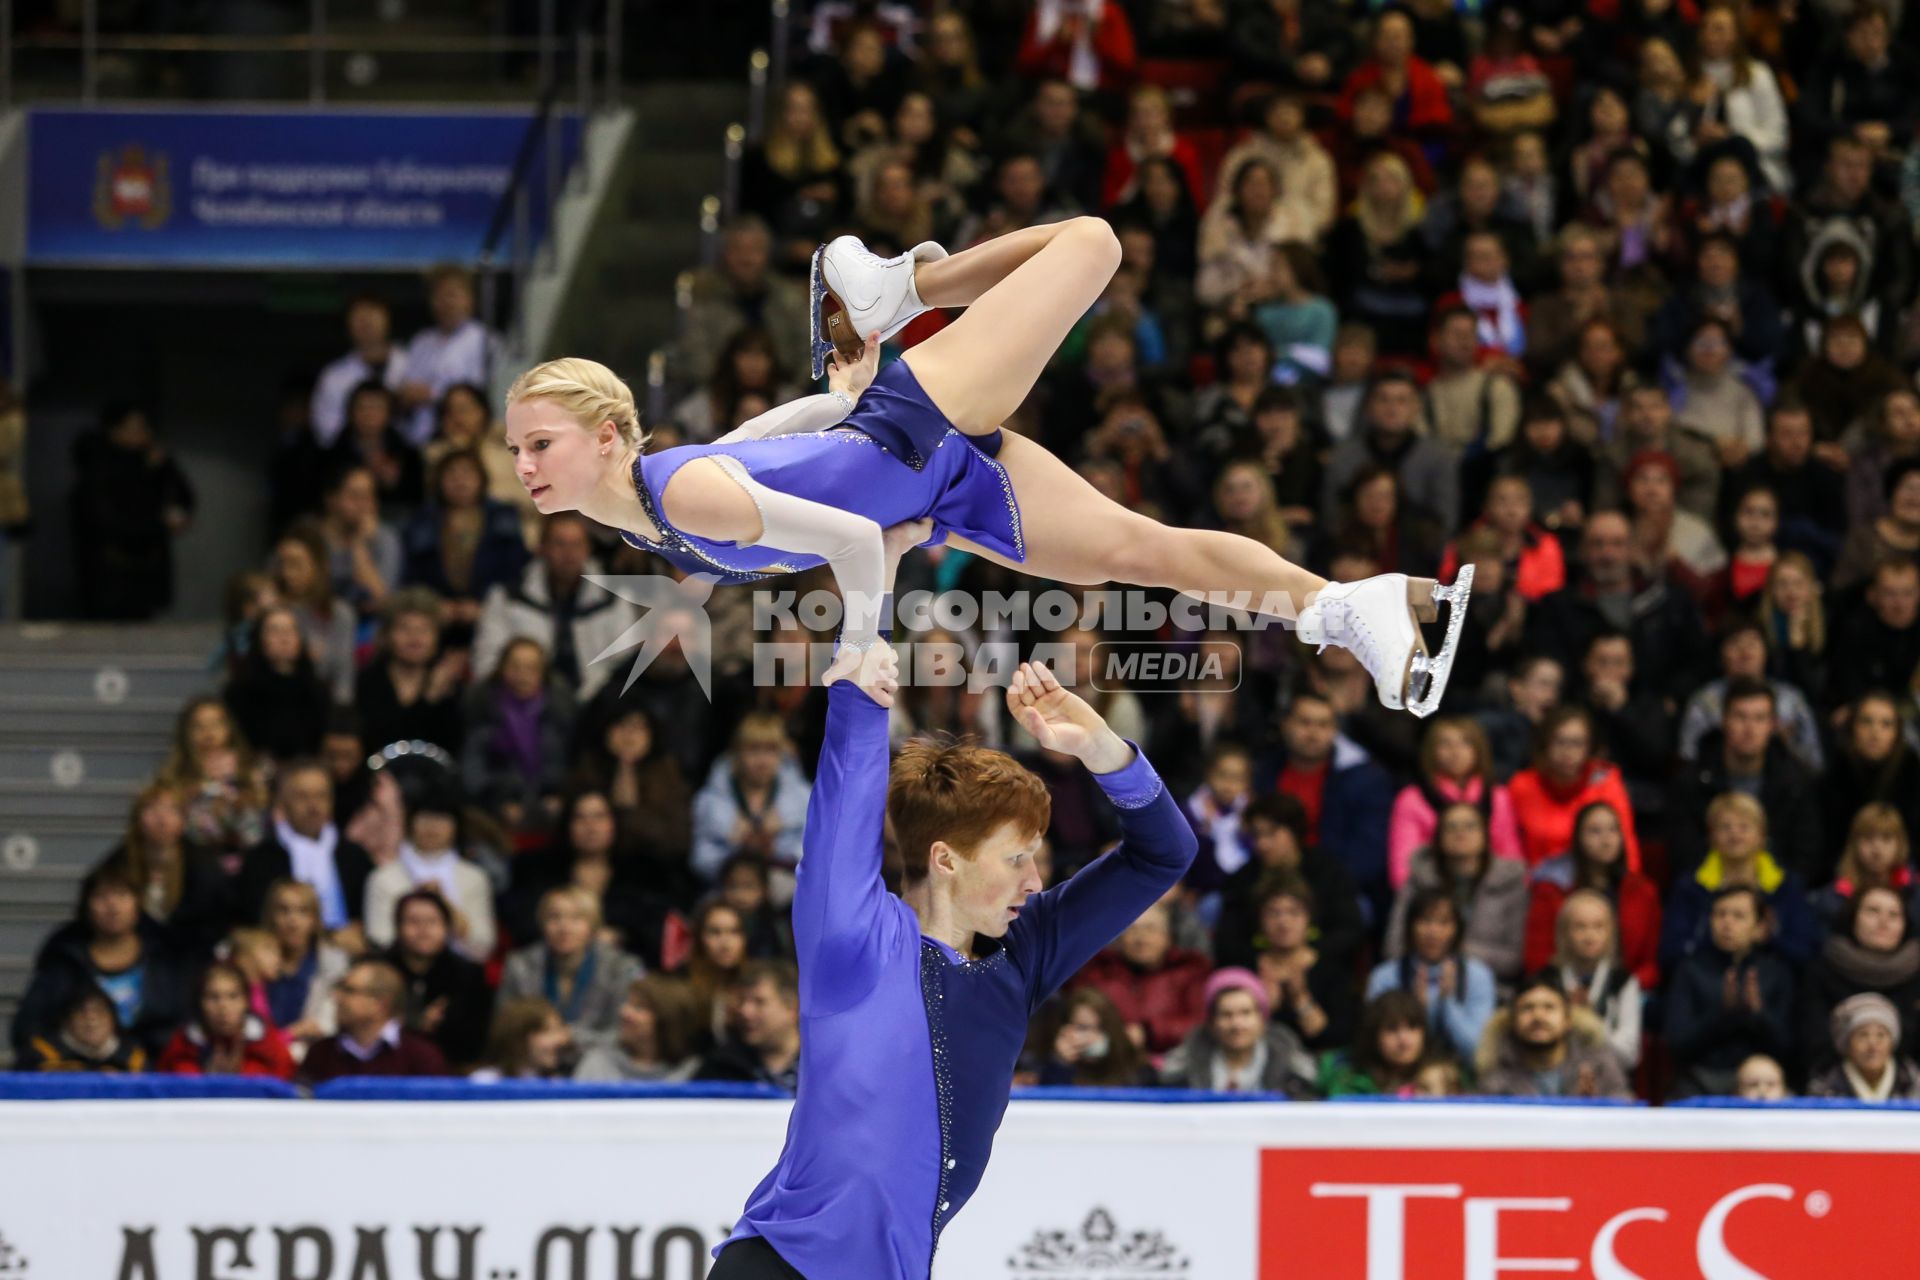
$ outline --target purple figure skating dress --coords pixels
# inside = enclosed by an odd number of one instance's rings
[[[905,362],[896,360],[881,370],[848,417],[830,429],[677,447],[636,459],[634,485],[643,508],[663,537],[659,544],[622,530],[628,544],[659,554],[685,572],[713,575],[722,583],[744,583],[809,569],[825,563],[821,556],[695,537],[672,526],[661,511],[660,496],[679,467],[696,458],[722,455],[768,489],[870,518],[881,527],[928,517],[936,527],[924,546],[938,545],[952,532],[1016,561],[1026,560],[1020,515],[1009,476],[997,459],[1002,433],[972,438],[954,427],[929,400]]]

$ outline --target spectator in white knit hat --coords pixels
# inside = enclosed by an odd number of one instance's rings
[[[1846,999],[1834,1009],[1831,1019],[1832,1042],[1843,1061],[1810,1082],[1807,1096],[1848,1099],[1868,1103],[1920,1100],[1920,1066],[1899,1054],[1900,1026],[1898,1011],[1890,1000],[1876,993],[1862,993]]]

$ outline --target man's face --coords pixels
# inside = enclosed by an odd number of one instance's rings
[[[1290,827],[1262,818],[1254,818],[1248,825],[1249,839],[1256,857],[1263,866],[1270,868],[1296,868],[1302,859],[1299,843]]]
[[[1120,951],[1128,962],[1142,969],[1151,970],[1159,968],[1166,958],[1171,946],[1171,930],[1166,911],[1156,905],[1143,914],[1123,932],[1119,941]]]
[[[397,931],[402,949],[416,957],[431,957],[439,955],[447,946],[447,926],[442,914],[429,902],[412,902],[407,904],[399,919]]]
[[[1650,441],[1664,438],[1672,413],[1671,406],[1665,394],[1657,388],[1629,392],[1626,408],[1627,424],[1637,438]]]
[[[348,311],[347,326],[351,343],[357,348],[379,346],[388,340],[390,329],[390,317],[386,307],[370,301],[362,301],[353,305]]]
[[[1444,365],[1456,368],[1471,366],[1474,362],[1478,347],[1477,325],[1471,316],[1453,315],[1448,318],[1439,329],[1435,341],[1436,354]]]
[[[1811,416],[1800,409],[1775,412],[1770,425],[1769,446],[1776,461],[1784,467],[1796,467],[1802,465],[1810,455],[1814,436]]]
[[[1483,283],[1496,283],[1506,276],[1508,269],[1507,255],[1499,239],[1491,235],[1482,234],[1470,237],[1465,246],[1463,264],[1466,274]]]
[[[1616,684],[1624,686],[1631,682],[1633,671],[1631,643],[1623,637],[1608,637],[1593,644],[1586,658],[1585,671],[1589,684]]]
[[[1743,757],[1753,757],[1765,752],[1774,727],[1775,717],[1771,703],[1763,697],[1741,698],[1727,706],[1723,715],[1723,726],[1727,748],[1730,752]]]
[[[999,190],[1003,202],[1013,213],[1025,215],[1038,210],[1044,189],[1044,175],[1038,163],[1030,158],[1020,158],[1009,162],[1003,166],[1000,177]]]
[[[332,819],[333,798],[331,781],[326,773],[319,769],[304,769],[284,779],[280,793],[280,809],[288,824],[303,837],[310,839],[317,838]]]
[[[1263,1033],[1264,1027],[1258,1004],[1251,993],[1243,990],[1231,990],[1223,993],[1216,998],[1211,1018],[1211,1028],[1220,1046],[1229,1052],[1243,1053],[1252,1049]]]
[[[1715,947],[1731,955],[1743,955],[1752,949],[1758,941],[1760,922],[1750,894],[1738,893],[1721,898],[1713,903],[1710,913],[1710,933]]]
[[[1397,435],[1411,430],[1416,420],[1419,405],[1417,392],[1411,384],[1403,380],[1395,379],[1378,386],[1369,398],[1369,419],[1377,430],[1390,434]]]
[[[723,247],[722,264],[728,277],[737,287],[756,288],[764,282],[770,259],[770,247],[768,234],[758,228],[744,227],[736,229],[726,236]]]
[[[1045,135],[1056,138],[1063,137],[1070,131],[1077,113],[1078,104],[1075,92],[1068,84],[1055,81],[1043,85],[1035,98],[1035,115],[1037,124]]]
[[[1871,181],[1872,167],[1871,153],[1864,147],[1853,145],[1836,145],[1830,152],[1827,169],[1829,180],[1839,195],[1849,201],[1856,201],[1865,195]]]
[[[787,1002],[774,982],[764,979],[745,988],[739,993],[735,1011],[736,1022],[742,1042],[753,1050],[768,1050],[783,1045],[797,1026],[797,1010]]]
[[[954,906],[961,923],[976,933],[993,938],[1003,937],[1028,898],[1045,887],[1036,856],[1044,834],[1024,831],[1011,818],[993,831],[969,857],[952,850]],[[943,842],[935,843],[936,856],[946,847]]]
[[[392,1015],[392,1002],[378,990],[378,980],[372,971],[363,967],[351,970],[335,987],[337,1019],[341,1029],[362,1036],[384,1025]]]
[[[1297,763],[1311,765],[1327,759],[1331,754],[1337,734],[1336,719],[1330,706],[1320,700],[1301,698],[1291,708],[1283,724],[1283,733],[1289,756]]]
[[[97,887],[87,900],[87,912],[94,934],[107,937],[122,937],[134,931],[138,921],[139,906],[135,895],[123,885],[108,884]]]
[[[1547,988],[1535,988],[1518,997],[1513,1006],[1513,1029],[1515,1037],[1521,1044],[1534,1049],[1548,1049],[1560,1043],[1567,1033],[1568,1011],[1564,998]]]
[[[1869,604],[1884,625],[1897,630],[1903,630],[1913,625],[1920,610],[1920,571],[1904,563],[1881,570],[1876,576],[1868,594]]]
[[[1739,263],[1737,255],[1732,248],[1723,242],[1716,241],[1703,246],[1697,258],[1698,273],[1702,283],[1713,288],[1731,288],[1738,276]]]
[[[548,525],[541,547],[541,555],[550,575],[564,581],[574,580],[584,573],[590,555],[591,547],[586,531],[576,520],[554,521]]]
[[[430,306],[436,323],[441,329],[450,331],[458,328],[473,318],[475,302],[472,286],[464,278],[448,277],[438,282],[431,291]]]
[[[1590,519],[1583,542],[1583,554],[1589,575],[1596,584],[1608,587],[1620,585],[1629,579],[1631,572],[1631,530],[1624,518],[1614,514],[1602,514]]]
[[[1722,672],[1730,678],[1745,678],[1756,679],[1765,675],[1766,647],[1759,634],[1748,629],[1730,635],[1721,645]]]

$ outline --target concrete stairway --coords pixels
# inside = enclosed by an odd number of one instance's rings
[[[638,118],[614,188],[589,236],[570,294],[543,357],[562,353],[589,357],[612,367],[638,389],[646,377],[648,355],[675,336],[674,283],[679,273],[698,264],[700,207],[704,197],[721,193],[724,181],[724,142],[727,125],[745,119],[747,100],[744,71],[737,81],[720,83],[687,81],[655,82],[628,90],[627,102]]]
[[[216,686],[207,664],[219,637],[216,627],[29,624],[0,628],[0,1057],[5,1055],[4,1033],[29,976],[34,955],[47,933],[72,914],[79,880],[123,834],[132,797],[165,761],[177,713],[187,699]]]

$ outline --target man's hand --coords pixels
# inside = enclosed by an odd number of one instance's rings
[[[1006,693],[1008,712],[1046,749],[1074,756],[1094,773],[1111,773],[1127,766],[1133,760],[1133,751],[1081,697],[1061,685],[1052,671],[1042,665],[1027,661],[1017,669]]]

